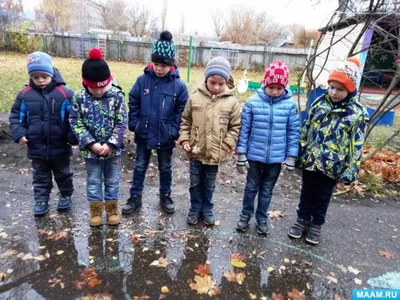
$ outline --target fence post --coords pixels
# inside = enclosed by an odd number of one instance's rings
[[[191,34],[189,41],[189,48],[188,63],[187,78],[187,82],[190,82],[190,71],[191,67],[192,53],[192,36]]]

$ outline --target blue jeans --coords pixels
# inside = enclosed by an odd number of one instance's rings
[[[88,201],[103,201],[103,181],[104,183],[104,201],[119,200],[119,182],[120,176],[121,156],[117,156],[112,158],[103,160],[91,159],[85,159],[86,170],[87,174],[87,197]]]
[[[218,165],[206,165],[199,161],[190,161],[190,186],[189,190],[190,192],[191,210],[196,211],[212,211],[214,203],[212,197],[215,189],[217,172],[218,172]]]
[[[299,206],[297,212],[299,218],[313,223],[317,225],[324,225],[327,211],[336,182],[336,180],[328,177],[322,173],[304,170],[303,169],[302,180],[302,185]]]
[[[147,145],[138,143],[136,149],[136,154],[134,166],[133,181],[130,191],[130,195],[141,195],[144,187],[144,183],[146,172],[147,171],[151,155],[151,149],[147,149]],[[172,162],[171,160],[173,148],[168,148],[166,149],[157,149],[159,175],[160,181],[160,192],[167,194],[171,194],[172,172]]]
[[[48,160],[40,159],[36,158],[32,159],[33,181],[34,194],[34,198],[36,202],[49,201],[50,194],[53,187],[52,174],[53,174],[61,195],[65,197],[71,196],[74,190],[73,181],[73,173],[70,166],[70,157],[62,157]]]
[[[245,214],[251,217],[254,213],[254,201],[258,192],[258,203],[256,213],[256,220],[259,222],[267,222],[267,211],[271,201],[273,189],[280,174],[281,167],[281,163],[269,164],[253,161],[249,161],[250,167],[248,171],[243,202],[242,214]]]

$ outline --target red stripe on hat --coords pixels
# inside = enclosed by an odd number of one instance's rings
[[[84,78],[82,78],[83,82],[84,85],[91,88],[101,88],[105,87],[112,81],[113,77],[111,75],[107,80],[100,82],[95,82],[89,81]]]

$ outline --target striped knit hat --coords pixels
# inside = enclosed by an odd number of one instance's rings
[[[205,79],[207,80],[209,76],[215,75],[219,75],[223,77],[226,81],[228,81],[230,77],[231,69],[230,62],[229,64],[228,60],[221,56],[216,56],[218,57],[215,57],[209,61],[206,67],[205,74]]]
[[[160,35],[160,39],[154,42],[153,45],[151,57],[152,62],[165,64],[169,66],[173,66],[175,63],[175,46],[172,40],[172,34],[168,31],[163,31]]]

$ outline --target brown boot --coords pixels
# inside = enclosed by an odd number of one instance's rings
[[[106,201],[105,204],[105,210],[107,215],[108,225],[117,225],[120,223],[120,219],[118,209],[118,200],[112,200],[110,201]]]
[[[102,225],[102,221],[103,203],[100,201],[92,201],[94,202],[90,202],[90,226],[98,226]]]

